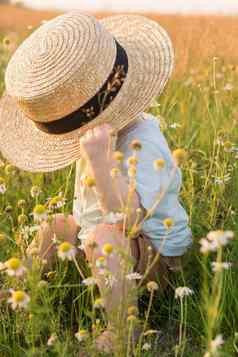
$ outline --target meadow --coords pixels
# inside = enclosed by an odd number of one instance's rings
[[[127,324],[130,332],[141,321],[144,328],[139,347],[134,349],[134,356],[155,357],[185,356],[190,357],[234,357],[238,355],[238,245],[237,241],[238,227],[238,90],[236,86],[238,75],[238,67],[235,59],[237,18],[197,18],[160,16],[159,20],[170,32],[175,44],[177,60],[177,68],[165,91],[147,110],[157,116],[172,151],[179,149],[186,150],[181,167],[183,174],[183,184],[180,197],[189,215],[194,244],[186,258],[183,272],[174,274],[168,292],[164,295],[158,294],[156,285],[151,285],[140,291],[139,312],[128,308]],[[39,205],[43,206],[49,216],[56,212],[71,213],[74,196],[74,165],[52,173],[32,173],[21,171],[2,158],[0,170],[0,263],[0,357],[41,356],[79,356],[79,351],[88,350],[90,356],[100,356],[94,347],[95,336],[100,332],[105,323],[105,315],[94,285],[83,283],[78,270],[78,260],[58,260],[50,271],[45,272],[43,263],[33,253],[31,266],[27,261],[26,250],[38,228]],[[20,29],[14,28],[7,23],[5,29],[1,20],[0,47],[0,95],[4,89],[4,71],[11,53],[32,28],[27,28],[27,23],[31,26],[30,15]],[[132,357],[133,345],[125,347],[120,337],[122,326],[118,326],[118,344],[115,348],[115,357]],[[83,266],[89,277],[90,272]],[[25,308],[19,308],[22,302]]]

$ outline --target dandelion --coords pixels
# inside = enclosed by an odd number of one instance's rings
[[[223,270],[228,270],[232,265],[232,263],[228,262],[213,262],[211,263],[212,269],[212,271],[215,272],[221,272]]]
[[[41,192],[41,189],[37,186],[35,185],[34,187],[33,185],[30,191],[30,195],[31,193],[32,198],[34,198],[38,197]]]
[[[129,146],[130,146],[131,149],[135,151],[140,151],[142,149],[142,145],[140,141],[136,139],[132,141]]]
[[[108,243],[107,243],[103,245],[102,252],[104,255],[109,256],[111,255],[113,251],[113,247],[112,244]]]
[[[187,152],[183,149],[178,149],[174,150],[172,154],[176,164],[179,166],[183,164],[185,161],[187,157]]]
[[[34,207],[33,212],[34,221],[39,222],[44,221],[42,220],[47,220],[48,214],[47,215],[47,210],[45,206],[41,204],[38,204]]]
[[[75,336],[77,339],[79,343],[80,341],[80,343],[85,340],[88,336],[88,331],[84,329],[80,329],[76,334],[75,332]]]
[[[85,285],[88,286],[93,286],[97,284],[97,279],[96,279],[93,277],[89,277],[85,279],[81,282]]]
[[[151,292],[158,290],[159,288],[158,284],[154,281],[149,281],[151,282],[148,282],[146,286],[148,291]]]
[[[11,296],[8,300],[8,303],[11,304],[12,309],[14,310],[17,308],[27,308],[28,302],[29,304],[30,299],[29,295],[25,293],[26,292],[20,290],[16,291],[15,292],[12,288],[10,291],[11,292]]]
[[[155,171],[158,171],[164,168],[165,166],[165,160],[163,159],[156,159],[158,160],[154,160],[153,165]]]
[[[167,218],[163,220],[163,223],[166,229],[171,229],[174,225],[174,220],[173,222],[172,218]]]
[[[66,201],[65,202],[65,198],[60,195],[54,197],[50,199],[49,200],[48,205],[51,210],[63,207],[64,206]]]
[[[57,341],[57,337],[58,338],[56,333],[53,333],[49,338],[47,342],[47,346],[51,346],[55,344],[54,343]]]
[[[97,298],[94,303],[94,307],[95,309],[99,309],[104,307],[104,299],[100,298]]]
[[[142,279],[142,275],[136,272],[132,272],[134,273],[130,273],[126,275],[126,279],[129,280],[138,280]]]
[[[3,194],[6,192],[6,186],[5,181],[1,176],[0,179],[0,193]]]
[[[151,344],[147,342],[148,343],[144,343],[142,347],[142,350],[149,351],[151,348]]]
[[[189,288],[184,286],[185,287],[180,287],[176,288],[175,292],[175,296],[176,300],[178,298],[182,299],[186,296],[189,296],[193,294],[194,293],[192,289]]]
[[[67,259],[69,260],[73,260],[76,254],[76,249],[71,243],[67,242],[62,242],[58,247],[58,252],[57,250],[58,257],[62,259],[63,260]]]

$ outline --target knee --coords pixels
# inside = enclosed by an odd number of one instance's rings
[[[40,233],[46,238],[52,239],[52,238],[56,237],[56,239],[63,240],[68,240],[72,241],[75,240],[78,231],[78,227],[72,215],[65,215],[60,213],[52,216],[49,222],[45,221],[41,223],[40,228]]]

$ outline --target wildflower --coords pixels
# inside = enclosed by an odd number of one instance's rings
[[[234,86],[230,83],[228,83],[224,86],[223,90],[226,91],[232,91],[233,87]]]
[[[9,164],[8,163],[5,167],[5,171],[6,175],[13,175],[14,174],[16,169],[13,165]]]
[[[82,182],[84,186],[91,188],[95,186],[96,184],[96,182],[94,178],[89,176],[86,176],[83,180],[83,182]]]
[[[33,198],[38,197],[41,192],[41,190],[38,186],[34,185],[36,186],[32,186],[31,191],[30,190],[31,195]]]
[[[214,183],[220,185],[224,185],[231,180],[231,176],[230,173],[225,174],[224,176],[220,177],[214,177],[213,175],[214,181]]]
[[[133,323],[137,321],[137,317],[134,315],[130,315],[127,317],[127,321]]]
[[[61,258],[63,260],[67,259],[72,261],[76,254],[76,250],[74,246],[71,243],[67,242],[62,242],[58,247],[58,251],[57,253],[60,259]]]
[[[210,252],[211,251],[215,251],[216,249],[216,247],[210,242],[206,239],[204,238],[202,238],[199,242],[201,246],[200,248],[200,252],[203,254],[206,254]]]
[[[13,207],[11,205],[7,205],[5,208],[6,215],[7,214],[11,214],[13,210]]]
[[[18,199],[17,206],[20,208],[24,208],[26,205],[26,201],[24,199],[20,199],[19,201]]]
[[[185,162],[187,155],[186,151],[183,149],[177,149],[175,150],[174,150],[172,154],[176,164],[179,166]]]
[[[51,209],[51,210],[63,207],[65,204],[65,198],[60,195],[59,195],[57,196],[56,196],[50,199],[48,203],[49,209]]]
[[[218,230],[214,231],[210,231],[207,236],[207,238],[208,240],[213,242],[218,246],[224,246],[228,244],[230,240],[234,238],[234,234],[233,232],[229,230],[225,231],[221,230]]]
[[[124,154],[123,153],[119,151],[115,151],[113,154],[113,159],[119,162],[122,162],[124,158]]]
[[[77,337],[78,342],[82,342],[83,341],[88,337],[88,333],[87,330],[83,329],[81,329],[76,333],[75,334],[76,339]]]
[[[47,342],[47,345],[50,346],[51,346],[56,342],[57,338],[58,338],[56,333],[53,333],[49,338]]]
[[[232,152],[233,150],[232,151],[233,147],[233,145],[230,141],[226,141],[223,143],[224,151],[227,152]]]
[[[30,300],[30,299],[29,295],[25,293],[26,292],[20,290],[16,291],[15,292],[12,288],[10,291],[11,292],[11,296],[8,300],[8,303],[10,303],[13,310],[14,310],[17,308],[26,308]]]
[[[109,213],[105,216],[104,217],[104,221],[105,223],[114,224],[120,222],[124,219],[124,213],[118,213],[120,212],[113,213],[115,212],[111,212]]]
[[[132,272],[134,273],[130,273],[126,275],[126,279],[129,280],[140,280],[142,277],[142,275],[136,272]]]
[[[2,42],[4,47],[8,47],[9,46],[11,42],[9,38],[8,37],[4,37]]]
[[[215,272],[221,272],[223,270],[228,270],[232,265],[232,263],[228,262],[213,262],[211,263],[212,269],[212,271]]]
[[[34,207],[33,212],[34,221],[39,222],[44,221],[42,220],[47,220],[48,215],[47,214],[47,210],[45,206],[41,204],[38,204]]]
[[[193,290],[189,289],[191,288],[185,287],[179,287],[177,288],[176,288],[175,292],[175,296],[176,300],[178,298],[183,299],[184,296],[188,296],[193,294],[194,293]]]
[[[104,306],[104,300],[101,298],[97,298],[94,303],[94,308],[99,309],[99,308],[103,308]]]
[[[27,223],[28,219],[28,217],[24,214],[20,214],[17,219],[18,220],[18,224],[23,225]]]
[[[151,349],[151,344],[147,342],[148,343],[144,343],[142,347],[142,351],[143,350],[147,351]]]
[[[106,260],[104,256],[101,256],[97,258],[96,263],[96,267],[100,269],[104,269],[106,266]]]
[[[0,193],[3,194],[6,192],[6,186],[5,181],[1,176],[0,179]]]
[[[142,145],[140,141],[136,139],[134,140],[130,143],[130,148],[135,151],[140,151],[142,149]]]
[[[147,286],[147,290],[150,292],[152,292],[158,290],[159,287],[157,283],[153,281],[149,281],[151,282],[148,282],[146,286]]]
[[[107,243],[103,245],[102,251],[104,255],[109,256],[112,254],[113,250],[113,248],[112,244],[108,243]]]
[[[164,168],[165,166],[165,160],[163,159],[156,159],[158,160],[154,160],[153,165],[155,171],[158,171]]]
[[[170,228],[174,225],[174,221],[170,218],[167,218],[165,219],[164,219],[163,223],[166,229],[172,229]]]
[[[112,288],[114,286],[117,281],[117,279],[109,272],[108,272],[105,277],[105,285],[110,288]]]
[[[81,282],[85,285],[88,286],[93,286],[97,284],[97,279],[96,279],[93,277],[89,277],[85,279]]]
[[[137,171],[136,167],[132,166],[130,168],[129,166],[128,172],[128,176],[132,178],[134,178],[136,175]]]
[[[121,173],[121,170],[120,169],[115,167],[116,168],[112,168],[110,172],[111,177],[114,178],[118,177]]]
[[[137,157],[133,156],[130,156],[127,160],[128,167],[129,166],[136,166],[138,164],[138,160]]]
[[[225,343],[224,342],[223,338],[221,334],[220,334],[216,336],[215,339],[211,341],[211,352],[214,354],[221,345]]]
[[[139,312],[137,306],[131,305],[133,306],[129,306],[127,311],[128,315],[138,315]]]
[[[175,129],[182,126],[181,125],[181,124],[175,122],[175,123],[170,124],[169,127],[173,129]]]
[[[20,259],[16,258],[12,257],[14,258],[11,258],[4,263],[6,269],[6,273],[10,276],[17,276],[17,277],[21,276],[25,273],[26,269],[23,265]]]

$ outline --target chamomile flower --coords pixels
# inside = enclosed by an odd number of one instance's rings
[[[38,204],[34,207],[33,212],[34,221],[39,222],[44,221],[42,220],[47,220],[48,216],[47,210],[45,206],[41,204]]]
[[[165,228],[169,230],[170,229],[174,226],[174,222],[172,218],[167,218],[163,220],[163,225],[164,223]]]
[[[55,344],[54,343],[57,341],[57,337],[58,338],[56,333],[53,333],[49,338],[47,342],[47,346],[51,346]]]
[[[25,268],[19,258],[12,257],[4,263],[6,270],[5,270],[8,275],[10,276],[14,276],[18,277],[23,275],[26,271],[26,268]]]
[[[178,298],[182,299],[186,296],[189,296],[193,294],[194,293],[192,289],[189,288],[184,286],[185,287],[180,287],[176,288],[175,292],[175,296],[176,300]]]
[[[80,329],[76,334],[75,332],[75,337],[77,338],[78,342],[81,342],[85,340],[88,336],[88,331],[84,329]]]
[[[49,209],[52,210],[63,207],[64,206],[66,201],[64,197],[61,195],[59,195],[54,197],[50,199],[49,198],[48,205]]]
[[[102,298],[97,298],[94,302],[94,308],[99,309],[104,307],[104,299]]]
[[[143,277],[142,276],[140,273],[136,272],[133,272],[126,275],[126,277],[127,280],[139,280]]]
[[[102,269],[104,269],[106,266],[106,260],[104,256],[101,256],[96,259],[96,263],[95,263],[97,268]]]
[[[34,187],[33,185],[30,192],[32,197],[34,198],[38,197],[41,192],[41,189],[37,186],[35,185]]]
[[[108,256],[112,255],[113,251],[113,247],[112,244],[108,243],[107,243],[103,245],[102,249],[102,253],[107,256]]]
[[[1,176],[0,179],[0,193],[3,194],[6,192],[6,186],[5,181]]]
[[[218,349],[219,348],[224,344],[223,336],[220,334],[216,336],[214,340],[211,341],[211,352],[214,354]]]
[[[211,263],[212,269],[212,271],[215,272],[220,272],[224,270],[228,270],[232,265],[232,263],[228,262],[213,262]]]
[[[151,348],[151,344],[147,342],[143,344],[142,349],[142,350],[149,351]]]
[[[29,304],[30,299],[29,295],[25,293],[26,292],[20,290],[16,291],[12,289],[9,291],[11,292],[11,296],[8,300],[8,303],[11,304],[12,309],[14,310],[17,308],[21,308],[19,309],[26,308],[27,308],[28,302]]]
[[[112,273],[108,272],[107,273],[105,276],[105,283],[106,287],[112,288],[117,282],[117,279],[116,278]]]
[[[89,277],[85,279],[81,282],[85,285],[88,286],[93,286],[97,284],[97,279],[96,279],[93,277]]]
[[[62,242],[58,247],[57,254],[60,259],[64,260],[67,259],[72,261],[76,254],[76,249],[71,243],[67,242]]]

